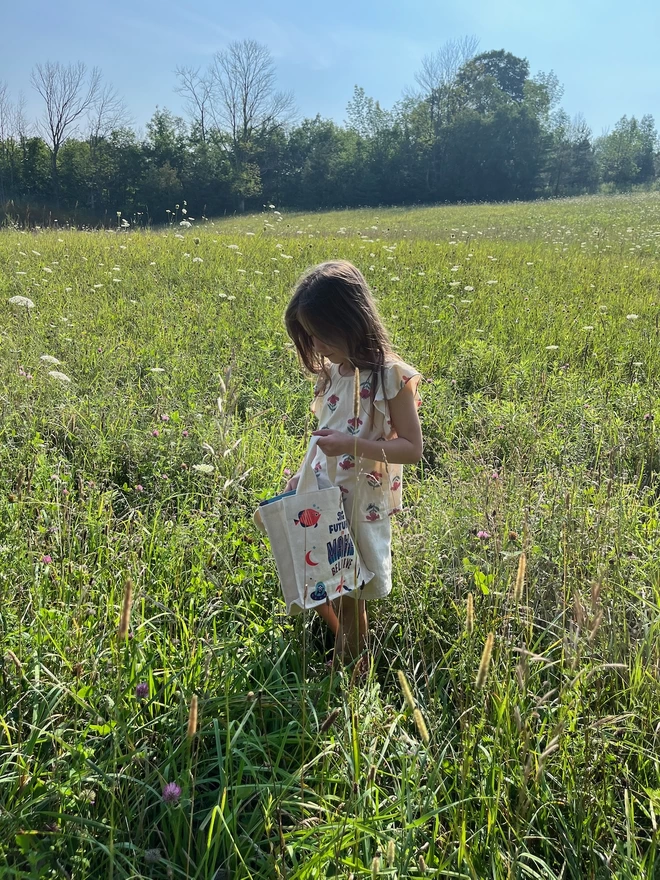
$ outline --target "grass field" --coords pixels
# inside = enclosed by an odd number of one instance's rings
[[[2,880],[42,878],[316,878],[337,877],[660,878],[657,815],[660,811],[660,621],[659,444],[660,195],[515,205],[376,210],[314,215],[275,214],[171,227],[150,233],[0,231],[0,861]],[[394,594],[370,608],[375,642],[367,679],[326,668],[315,622],[286,617],[268,547],[251,522],[256,502],[280,489],[304,452],[312,383],[300,370],[281,321],[295,278],[310,265],[336,256],[355,261],[371,283],[398,352],[423,372],[424,462],[406,473],[405,509],[394,528]],[[398,683],[403,669],[431,735],[426,744]],[[129,581],[133,588],[128,638],[117,638],[123,598]],[[485,684],[476,679],[489,633],[495,636]],[[15,295],[30,298],[33,308],[8,303]]]

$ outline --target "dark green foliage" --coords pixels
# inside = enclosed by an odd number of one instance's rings
[[[189,125],[166,109],[157,108],[141,141],[129,128],[83,139],[67,138],[53,155],[43,140],[0,128],[0,213],[15,221],[49,224],[54,221],[114,225],[117,212],[134,226],[170,221],[184,201],[194,218],[260,209],[266,203],[304,210],[367,205],[524,200],[595,192],[600,185],[615,189],[652,186],[657,179],[658,141],[652,116],[622,118],[611,133],[595,140],[581,116],[571,121],[559,106],[562,88],[553,72],[530,77],[529,62],[502,49],[479,54],[434,82],[427,78],[421,92],[406,97],[388,111],[357,85],[348,106],[345,126],[317,116],[294,124],[266,116],[234,116],[221,127],[196,119]]]

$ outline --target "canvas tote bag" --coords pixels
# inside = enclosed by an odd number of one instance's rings
[[[318,438],[313,437],[302,465],[297,490],[262,502],[255,514],[255,522],[269,537],[288,613],[292,615],[355,592],[358,599],[358,588],[374,576],[362,563],[345,514],[341,491],[338,487],[320,488],[312,464]]]

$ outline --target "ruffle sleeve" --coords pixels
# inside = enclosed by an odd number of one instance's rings
[[[374,399],[375,408],[389,420],[389,407],[388,402],[393,399],[407,386],[411,389],[418,407],[421,402],[419,391],[420,373],[413,367],[401,361],[386,364],[379,380]]]

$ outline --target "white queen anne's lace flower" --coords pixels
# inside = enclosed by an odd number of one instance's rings
[[[18,295],[17,296],[13,296],[8,300],[9,304],[25,308],[29,310],[35,307],[35,303],[27,297]]]
[[[214,471],[214,465],[207,463],[200,463],[192,466],[193,470],[206,475],[211,475]]]

